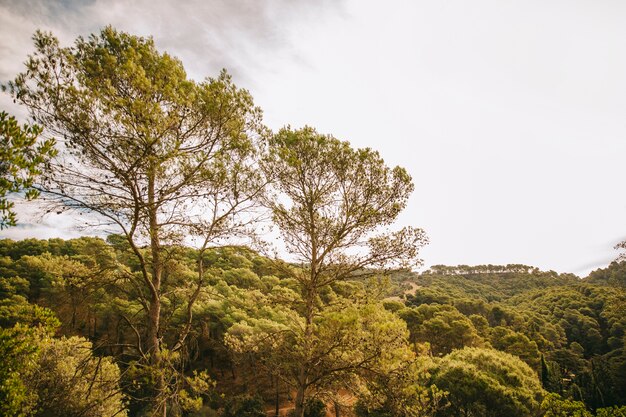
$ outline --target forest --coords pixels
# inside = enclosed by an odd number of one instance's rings
[[[28,111],[33,124],[19,125],[14,117],[1,112],[0,228],[19,226],[14,199],[31,200],[49,214],[72,213],[85,236],[73,239],[0,239],[0,415],[19,416],[398,417],[593,417],[626,416],[626,261],[618,260],[584,278],[523,265],[434,266],[419,274],[421,248],[429,242],[426,230],[394,226],[415,187],[405,168],[387,166],[377,150],[359,148],[309,127],[269,130],[248,91],[237,87],[226,71],[198,82],[188,78],[180,60],[156,49],[153,40],[106,28],[65,48],[51,33],[37,32],[33,38],[35,50],[18,76],[1,88]]]

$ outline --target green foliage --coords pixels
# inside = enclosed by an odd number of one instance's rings
[[[623,313],[626,295],[620,285],[622,264],[616,262],[607,268],[596,271],[583,281],[569,274],[557,274],[552,271],[542,272],[534,268],[517,265],[497,266],[490,265],[482,266],[435,267],[418,277],[415,295],[407,295],[408,303],[423,308],[447,308],[451,306],[468,317],[486,345],[518,356],[541,374],[544,388],[570,398],[583,401],[591,410],[608,405],[623,405],[626,397],[626,356],[623,349],[626,323]],[[414,337],[416,327],[409,326]]]
[[[552,384],[556,391],[582,401],[591,409],[600,408],[607,405],[623,405],[626,392],[626,381],[623,375],[626,362],[623,346],[623,336],[626,325],[623,310],[626,303],[626,293],[622,288],[593,285],[579,285],[550,289],[540,292],[530,292],[526,295],[517,297],[511,302],[516,304],[516,308],[536,311],[552,323],[562,328],[566,336],[568,345],[560,348],[546,351],[545,358],[559,366],[553,366],[553,371],[559,374],[551,376],[555,380],[560,380],[561,384]]]
[[[8,328],[16,324],[24,324],[29,326],[42,327],[48,331],[53,333],[61,324],[52,311],[48,309],[35,304],[28,303],[24,297],[18,295],[0,299],[0,327]]]
[[[0,363],[0,414],[4,416],[29,416],[33,411],[36,397],[22,379],[20,373],[29,372],[35,365],[34,363],[39,353],[39,346],[37,342],[37,329],[17,325],[11,329],[0,328]]]
[[[2,415],[11,416],[85,416],[126,415],[124,395],[119,391],[120,370],[109,357],[93,357],[91,343],[82,338],[76,337],[56,339],[51,337],[44,327],[33,328],[19,324],[9,329],[0,329],[0,355],[4,358],[0,367],[0,408]]]
[[[26,199],[32,199],[38,197],[39,191],[32,186],[35,179],[41,172],[41,167],[46,163],[48,159],[56,154],[54,139],[38,140],[39,136],[42,132],[42,128],[36,125],[24,125],[20,127],[15,118],[2,111],[0,117],[0,229],[16,225],[16,215],[13,209],[14,203],[8,200],[8,194],[24,191]]]
[[[263,402],[261,398],[247,395],[243,395],[241,396],[237,396],[232,398],[227,401],[222,414],[222,417],[266,417],[266,415]]]
[[[558,363],[553,361],[549,361],[545,359],[544,355],[542,353],[541,357],[540,368],[540,376],[542,385],[547,391],[552,392],[557,392],[562,391],[562,372],[560,367]]]
[[[453,386],[435,380],[442,365],[432,365],[414,355],[429,350],[437,355],[447,349],[455,353],[472,341],[516,354],[530,364],[539,347],[531,337],[548,334],[546,328],[576,327],[582,321],[557,319],[555,304],[569,307],[569,317],[576,318],[575,311],[596,320],[609,350],[609,337],[621,338],[621,290],[582,286],[555,287],[538,293],[531,291],[515,296],[515,305],[460,298],[452,305],[435,304],[405,307],[397,301],[381,303],[374,298],[382,293],[366,280],[340,281],[321,289],[315,301],[316,312],[310,337],[313,357],[322,358],[309,372],[310,377],[321,381],[310,392],[331,404],[338,389],[350,388],[359,401],[358,413],[370,416],[389,414],[399,416],[451,415],[454,389],[494,402],[493,397],[510,398],[509,392],[481,374],[447,372]],[[266,401],[274,396],[275,381],[286,390],[297,383],[290,379],[306,356],[303,351],[305,312],[300,283],[290,277],[282,267],[245,248],[228,247],[203,252],[208,280],[194,307],[194,319],[185,353],[162,351],[162,364],[156,367],[140,362],[125,370],[122,387],[134,398],[128,405],[133,416],[141,411],[152,396],[150,385],[160,378],[167,382],[169,413],[189,413],[200,409],[203,399],[216,388],[200,371],[207,370],[223,383],[225,374],[237,373],[235,386],[226,390],[227,401],[235,392],[259,393]],[[77,332],[104,345],[113,338],[122,346],[107,351],[132,362],[136,333],[120,316],[141,318],[143,306],[134,299],[132,281],[126,277],[141,268],[128,253],[128,245],[112,236],[109,244],[99,239],[0,241],[0,316],[3,327],[16,325],[46,326],[52,332],[60,328],[55,314],[62,320],[61,333]],[[576,341],[567,342],[557,348],[544,341],[543,362],[539,353],[536,369],[545,388],[570,398],[601,407],[619,404],[626,361],[620,344],[605,354],[585,358],[585,347]],[[186,321],[186,298],[193,288],[188,283],[197,268],[197,250],[172,247],[165,270],[163,313],[169,318],[163,337],[173,338]],[[38,404],[22,375],[7,378],[7,404],[19,404],[24,411]],[[468,367],[472,360],[466,358],[455,361],[459,368]],[[186,362],[189,369],[182,374],[178,371]],[[444,401],[441,388],[451,392]],[[287,392],[281,389],[278,396],[284,399]],[[486,364],[475,367],[485,372]],[[463,387],[470,379],[476,384]]]
[[[352,392],[358,399],[361,416],[392,412],[399,416],[430,415],[444,404],[439,385],[433,387],[428,370],[439,369],[415,358],[415,353],[454,351],[473,341],[515,354],[531,364],[534,359],[544,388],[597,408],[621,404],[626,364],[621,343],[609,342],[611,337],[623,340],[621,289],[596,286],[557,286],[537,293],[530,291],[516,295],[511,303],[460,298],[451,305],[433,304],[405,307],[397,301],[376,302],[376,294],[383,293],[361,278],[357,281],[339,281],[320,290],[315,302],[316,312],[310,337],[314,356],[330,351],[309,374],[322,382],[312,392],[331,404],[338,388],[360,387]],[[148,386],[161,377],[168,382],[169,413],[191,413],[216,387],[207,379],[193,377],[193,370],[209,372],[223,382],[225,375],[236,374],[236,385],[228,388],[226,398],[237,392],[260,393],[266,401],[274,396],[275,380],[282,387],[278,397],[285,399],[287,387],[297,384],[290,377],[306,357],[298,346],[303,346],[305,314],[301,284],[279,265],[245,248],[228,247],[203,252],[207,280],[193,309],[194,319],[184,354],[163,352],[160,367],[138,362],[125,370],[122,387],[134,398],[128,405],[133,416],[145,407],[152,394]],[[69,335],[75,332],[89,338],[126,362],[133,361],[137,336],[122,316],[140,321],[144,310],[133,294],[133,281],[127,277],[140,269],[127,244],[111,236],[108,243],[98,239],[0,241],[0,323],[9,328],[17,324],[43,327]],[[197,250],[172,246],[165,270],[163,313],[169,319],[163,333],[165,339],[175,338],[186,320],[186,299],[193,290],[189,283],[196,271]],[[583,322],[575,312],[597,321],[607,353],[586,357],[585,346],[573,340],[568,343],[566,335],[586,336],[573,330]],[[25,410],[34,403],[21,378],[7,378],[10,391]],[[549,338],[550,328],[561,329],[562,336]],[[542,336],[544,359],[536,353]],[[124,346],[106,348],[109,339]],[[186,362],[187,372],[178,371]],[[489,386],[481,377],[477,383]],[[569,315],[560,313],[565,305]]]
[[[304,417],[326,417],[326,406],[321,400],[317,399],[312,399],[307,401],[304,408]]]
[[[364,403],[359,401],[355,406],[355,413],[357,417],[395,417],[395,415],[391,412],[384,409],[374,410],[370,410]]]
[[[297,386],[298,370],[303,362],[307,362],[314,358],[315,366],[306,369],[307,378],[318,395],[330,395],[333,391],[362,374],[365,375],[382,366],[390,366],[413,356],[406,346],[406,326],[390,312],[375,304],[360,305],[349,299],[336,299],[334,307],[327,307],[317,315],[307,335],[303,328],[304,318],[296,316],[291,311],[275,306],[272,320],[263,317],[263,312],[259,311],[232,326],[225,337],[229,347],[241,355],[240,360],[254,356],[257,364],[277,375],[290,386]],[[270,300],[265,299],[264,304],[268,305]]]
[[[626,262],[622,259],[621,261],[612,262],[607,268],[601,268],[591,272],[585,280],[585,283],[589,283],[614,286],[626,287]],[[621,248],[625,247],[623,244]]]
[[[36,367],[31,374],[27,376],[29,388],[38,395],[36,406],[39,416],[54,416],[58,415],[75,416],[101,416],[111,415],[126,416],[124,396],[120,392],[119,388],[120,370],[108,357],[93,357],[91,343],[82,338],[74,337],[57,339],[51,338],[42,340],[39,357]]]
[[[385,417],[389,416],[400,417],[420,417],[433,416],[441,407],[446,394],[436,386],[428,383],[431,375],[428,370],[433,368],[432,360],[427,357],[416,357],[408,353],[405,346],[403,356],[399,350],[391,357],[395,360],[381,362],[378,368],[365,375],[364,381],[365,389],[360,392],[355,409],[356,414],[360,417],[375,416]]]
[[[469,266],[465,265],[451,266],[436,265],[432,267],[422,275],[422,279],[437,281],[440,285],[442,280],[452,283],[446,287],[454,288],[457,293],[459,289],[468,295],[473,295],[475,299],[479,297],[491,301],[501,301],[512,296],[534,289],[574,284],[578,283],[579,279],[573,274],[559,274],[553,271],[541,271],[537,268],[524,265],[512,264],[510,265],[485,265]]]
[[[558,323],[565,331],[568,343],[576,342],[584,348],[584,356],[607,353],[606,340],[603,340],[603,332],[606,325],[608,330],[615,325],[614,332],[620,336],[623,316],[618,312],[626,302],[626,293],[620,290],[593,286],[580,285],[573,287],[558,287],[543,291],[530,293],[523,297],[518,297],[510,302],[517,304],[520,309],[535,310],[554,323]]]
[[[548,393],[544,399],[541,405],[544,417],[592,417],[592,415],[585,407],[584,403],[578,401],[574,401],[563,399],[558,395],[553,393]]]
[[[500,417],[528,416],[537,414],[543,394],[543,390],[535,372],[517,357],[502,352],[477,348],[466,348],[454,352],[442,358],[433,371],[432,382],[438,387],[448,392],[449,407],[439,411],[437,416],[455,416],[460,415],[469,416]]]
[[[482,346],[483,342],[471,321],[453,307],[437,305],[421,305],[419,306],[400,310],[396,313],[406,321],[411,333],[410,339],[413,344],[428,344],[433,355],[440,356],[450,353],[455,349],[459,349],[468,346]]]
[[[498,326],[491,329],[489,339],[492,347],[498,350],[517,356],[528,364],[534,369],[538,369],[540,362],[540,353],[536,342],[530,340],[526,335],[501,326]]]
[[[623,407],[617,407],[601,408],[596,411],[596,417],[626,417],[626,406],[621,406]]]

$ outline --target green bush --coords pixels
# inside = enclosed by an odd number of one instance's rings
[[[261,398],[257,396],[243,395],[233,397],[226,402],[222,416],[223,417],[266,417],[266,414],[264,410],[264,404]]]

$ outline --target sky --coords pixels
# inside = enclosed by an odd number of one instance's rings
[[[615,0],[393,0],[384,2],[365,0],[183,0],[173,1],[159,0],[0,0],[0,83],[17,75],[32,47],[31,37],[36,28],[51,31],[68,47],[79,35],[86,36],[107,25],[138,35],[153,36],[157,47],[181,59],[190,77],[200,80],[227,68],[238,86],[248,89],[264,113],[265,123],[271,128],[310,126],[357,146],[377,149],[388,164],[404,166],[413,177],[416,189],[398,223],[425,228],[431,243],[421,252],[425,265],[497,264],[520,263],[584,276],[594,268],[605,266],[618,255],[612,246],[626,238],[626,194],[623,190],[626,147],[626,2]],[[81,234],[69,216],[40,217],[32,206],[19,205],[21,226],[0,232],[0,237],[72,237]],[[25,119],[26,113],[2,93],[0,108]]]

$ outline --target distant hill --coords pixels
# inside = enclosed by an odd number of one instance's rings
[[[406,282],[415,282],[420,288],[414,296],[414,302],[430,302],[450,303],[455,299],[463,298],[478,299],[489,302],[494,301],[504,301],[516,295],[537,289],[558,286],[579,284],[583,281],[579,277],[573,274],[560,274],[554,271],[542,271],[535,267],[516,264],[509,265],[486,265],[470,266],[464,265],[452,266],[436,265],[422,273],[409,276],[405,273],[398,276],[392,275],[392,281],[399,285],[407,287]]]
[[[608,267],[595,270],[589,274],[589,276],[584,280],[589,283],[614,286],[626,287],[626,261],[620,262],[612,262]]]

